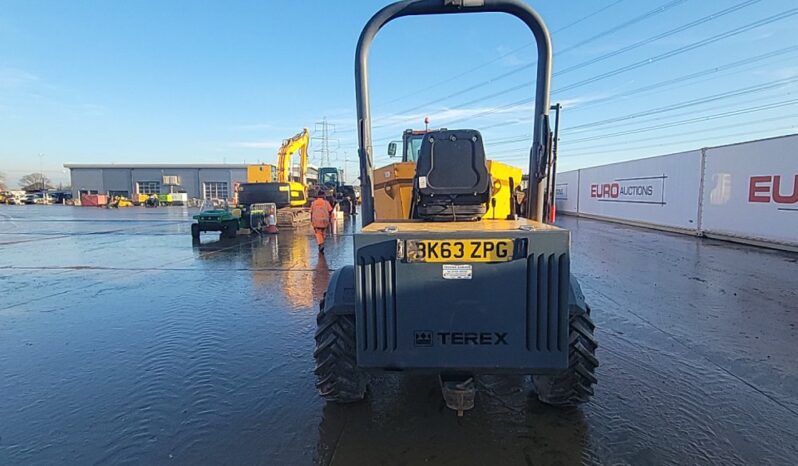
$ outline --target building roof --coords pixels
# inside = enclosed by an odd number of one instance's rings
[[[72,169],[246,169],[249,164],[112,164],[72,164],[68,163],[63,165],[65,168]]]

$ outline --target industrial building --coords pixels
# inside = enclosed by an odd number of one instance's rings
[[[189,198],[210,199],[231,199],[234,183],[247,181],[247,165],[243,164],[65,164],[64,167],[70,170],[71,188],[76,199],[82,194],[103,194],[131,197],[141,194],[164,194],[186,192]]]

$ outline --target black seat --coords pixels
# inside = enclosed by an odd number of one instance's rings
[[[476,220],[484,216],[490,196],[490,178],[486,164],[484,148],[481,134],[475,130],[439,130],[427,133],[423,139],[417,162],[414,184],[414,218],[442,221],[453,221]]]

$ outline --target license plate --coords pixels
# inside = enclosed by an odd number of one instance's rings
[[[514,240],[510,239],[459,239],[457,240],[406,240],[406,260],[410,262],[501,262],[513,260]]]

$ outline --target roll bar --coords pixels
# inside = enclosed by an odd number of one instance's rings
[[[515,16],[525,23],[535,37],[537,48],[537,74],[535,94],[535,112],[533,144],[530,153],[529,168],[530,180],[526,198],[527,204],[527,217],[543,222],[543,185],[541,178],[541,162],[545,163],[545,156],[547,141],[552,51],[550,36],[544,22],[534,10],[521,0],[404,0],[389,5],[381,9],[367,22],[360,35],[356,49],[355,70],[356,97],[362,209],[362,225],[366,226],[374,221],[372,140],[368,80],[368,55],[373,39],[381,28],[391,21],[404,16],[465,13],[502,12]]]

